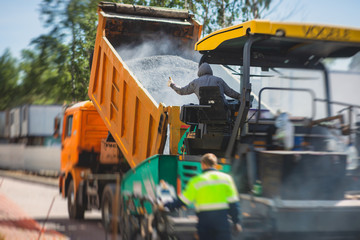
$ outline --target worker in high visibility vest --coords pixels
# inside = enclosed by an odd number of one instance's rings
[[[209,153],[202,156],[201,161],[201,165],[203,173],[190,179],[184,191],[179,196],[177,200],[164,205],[170,210],[181,207],[183,205],[189,205],[194,204],[198,219],[198,225],[197,227],[200,240],[231,240],[231,229],[228,217],[230,214],[236,232],[241,232],[242,230],[239,217],[240,211],[240,207],[237,189],[231,176],[216,170],[217,162],[217,157],[213,154]]]

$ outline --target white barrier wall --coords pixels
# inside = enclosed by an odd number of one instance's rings
[[[332,71],[329,75],[330,80],[331,95],[333,101],[337,101],[356,105],[360,105],[360,96],[359,92],[360,84],[360,72],[348,72],[336,71]],[[337,111],[344,108],[344,106],[334,106],[332,110],[335,115]]]
[[[14,169],[15,170],[19,169],[23,170],[24,168],[24,153],[25,145],[15,144],[1,144],[0,147],[0,168],[10,169]]]
[[[6,169],[19,170],[27,170],[35,172],[42,172],[46,171],[59,172],[60,168],[60,157],[61,151],[60,147],[27,146],[20,144],[0,144],[0,168]]]

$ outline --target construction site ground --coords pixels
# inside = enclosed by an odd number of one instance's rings
[[[45,239],[54,239],[58,240],[63,239],[68,239],[66,236],[54,230],[48,230],[42,225],[36,221],[30,216],[18,205],[11,200],[6,196],[6,193],[1,191],[0,194],[0,239]],[[54,178],[46,177],[34,176],[24,173],[20,171],[10,171],[0,170],[0,190],[5,180],[5,176],[10,178],[19,179],[26,181],[40,182],[44,184],[55,184]]]
[[[85,220],[80,221],[70,220],[67,215],[66,200],[62,198],[58,192],[58,180],[56,176],[43,176],[27,172],[19,171],[0,170],[0,240],[27,239],[52,239],[56,240],[69,239],[104,239],[107,237],[101,225],[100,213],[95,211],[85,215]]]

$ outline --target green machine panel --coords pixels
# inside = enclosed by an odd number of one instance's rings
[[[135,199],[134,203],[136,207],[140,205],[138,199],[145,197],[154,200],[157,198],[157,187],[161,179],[174,187],[175,191],[178,192],[177,188],[181,188],[183,190],[190,178],[201,173],[201,169],[200,156],[190,160],[180,160],[178,156],[174,155],[155,155],[145,160],[140,164],[126,173],[123,178],[121,184],[121,193],[125,201],[130,195]],[[225,172],[229,173],[231,169],[230,165],[224,164],[219,164],[219,170]],[[144,204],[148,213],[152,213],[151,204],[148,202]]]
[[[140,164],[136,167],[130,170],[125,175],[122,181],[121,189],[122,193],[133,193],[140,196],[144,196],[145,195],[155,199],[156,195],[156,187],[161,179],[172,185],[176,188],[177,166],[177,156],[169,155],[155,155],[145,160]]]

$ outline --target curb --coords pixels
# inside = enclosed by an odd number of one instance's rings
[[[26,173],[22,171],[14,171],[4,170],[0,170],[0,176],[3,177],[7,177],[12,179],[24,181],[29,182],[46,185],[52,187],[58,187],[58,178],[53,177],[39,176]],[[1,186],[1,182],[0,180],[0,184]]]

